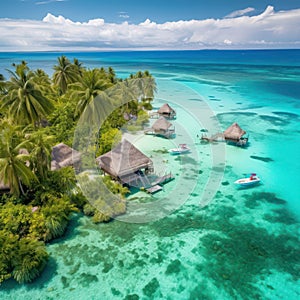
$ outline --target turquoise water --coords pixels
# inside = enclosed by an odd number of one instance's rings
[[[136,146],[152,158],[158,173],[171,172],[175,175],[175,180],[167,184],[162,192],[151,196],[141,193],[134,193],[129,198],[132,203],[156,203],[160,210],[166,209],[166,216],[151,222],[132,223],[128,220],[116,220],[107,224],[94,225],[88,218],[78,215],[74,216],[65,236],[47,245],[51,258],[41,278],[31,284],[19,285],[12,281],[5,282],[0,288],[0,299],[228,299],[300,299],[300,257],[299,228],[300,212],[299,197],[300,161],[299,157],[300,79],[300,50],[282,51],[221,51],[96,53],[70,54],[82,61],[87,66],[112,66],[121,78],[139,70],[147,69],[157,78],[158,90],[154,104],[157,108],[167,101],[176,109],[178,117],[174,122],[176,129],[176,138],[171,140],[137,134],[128,136]],[[243,148],[222,144],[202,144],[197,137],[204,128],[210,135],[225,129],[235,121],[249,133],[250,142],[248,147]],[[54,53],[24,54],[17,53],[9,54],[0,54],[0,73],[4,73],[9,64],[24,59],[34,68],[46,68],[49,74],[58,54]],[[253,188],[239,190],[232,183],[248,172],[256,172],[262,179],[262,184]],[[191,154],[179,157],[158,152],[185,141],[192,149]]]

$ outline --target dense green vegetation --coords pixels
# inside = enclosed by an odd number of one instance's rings
[[[107,188],[115,194],[117,200],[110,202],[105,197],[93,199],[93,203],[88,203],[76,183],[75,173],[72,166],[62,168],[55,171],[51,170],[51,159],[52,147],[59,143],[64,143],[72,147],[75,127],[82,114],[93,102],[98,95],[106,101],[119,102],[117,107],[101,127],[100,131],[94,133],[95,137],[94,154],[100,155],[110,150],[113,143],[121,139],[121,130],[129,121],[132,129],[137,129],[148,120],[145,110],[150,109],[156,87],[154,79],[148,71],[132,74],[128,79],[119,79],[112,68],[87,69],[76,59],[72,62],[62,55],[55,66],[52,78],[42,70],[31,70],[25,61],[13,65],[14,71],[9,70],[10,77],[7,81],[0,73],[0,183],[1,187],[0,202],[0,283],[9,278],[13,278],[20,283],[32,281],[41,273],[48,259],[45,243],[63,235],[72,213],[82,211],[87,215],[92,216],[94,222],[106,222],[115,216],[126,212],[126,202],[124,197],[128,190],[105,176],[103,181]],[[115,87],[113,97],[109,92],[111,87]],[[147,77],[146,81],[137,80]],[[81,163],[85,163],[83,155]],[[91,185],[90,191],[96,187]],[[131,100],[124,102],[124,98]]]

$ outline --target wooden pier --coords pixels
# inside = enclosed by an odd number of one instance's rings
[[[203,140],[209,142],[224,141],[225,141],[225,137],[224,137],[223,133],[218,133],[216,134],[215,134],[210,137],[206,136],[208,135],[203,135],[201,136],[201,140]]]
[[[163,189],[162,186],[163,185],[173,180],[174,176],[170,173],[167,174],[162,176],[158,176],[152,175],[148,176],[142,173],[133,173],[135,174],[130,174],[126,176],[121,177],[120,179],[123,184],[126,184],[130,186],[135,186],[143,189],[152,194],[157,192]],[[155,176],[154,178],[152,177]]]
[[[147,192],[151,194],[153,194],[157,192],[162,190],[163,188],[159,185],[155,185],[150,188],[146,189]]]

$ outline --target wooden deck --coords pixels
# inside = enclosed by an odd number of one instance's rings
[[[157,192],[162,190],[163,188],[159,185],[155,185],[150,188],[146,189],[147,192],[151,194],[153,194]]]
[[[162,186],[163,185],[173,180],[174,176],[170,173],[167,174],[162,176],[158,176],[154,175],[156,177],[148,176],[143,174],[143,175],[136,173],[132,173],[134,174],[129,174],[120,178],[121,182],[130,186],[133,186],[145,189],[148,193],[152,194],[157,192],[163,189]]]
[[[160,184],[164,184],[169,182],[173,180],[174,178],[174,176],[170,173],[168,174],[167,174],[158,178],[155,182],[151,183],[154,185]]]
[[[144,130],[144,134],[149,135],[161,136],[167,138],[171,138],[175,133],[175,129],[171,129],[167,131],[156,131],[151,128],[148,128]]]
[[[202,135],[201,137],[201,141],[202,140],[210,142],[218,141],[222,140],[220,141],[225,141],[224,136],[222,133],[219,133],[215,134],[210,137],[206,136],[207,135]]]
[[[232,143],[238,146],[246,146],[248,142],[248,138],[242,138],[238,140],[234,140],[226,138],[225,138],[223,133],[218,133],[214,135],[210,136],[212,137],[205,136],[207,135],[202,135],[201,138],[202,141],[211,142],[219,142],[219,141],[223,142]]]

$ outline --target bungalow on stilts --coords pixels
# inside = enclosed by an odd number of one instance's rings
[[[121,184],[140,188],[145,188],[148,192],[157,191],[161,190],[162,188],[158,183],[162,184],[168,180],[158,178],[153,174],[154,170],[152,160],[144,154],[131,143],[128,140],[124,139],[112,149],[112,150],[96,158],[96,162],[103,172],[111,176],[115,180],[119,181]],[[152,180],[156,177],[156,180]],[[159,182],[157,179],[161,179]]]
[[[147,134],[152,134],[165,137],[166,138],[170,138],[175,134],[175,130],[174,126],[164,117],[162,116],[157,120],[155,121],[151,128],[149,128],[144,131],[146,135]]]
[[[248,137],[243,137],[246,133],[236,122],[229,126],[224,132],[220,133],[217,133],[209,137],[206,135],[202,135],[201,140],[211,142],[224,141],[235,144],[235,145],[240,146],[244,146],[246,145],[248,141]]]
[[[246,145],[248,141],[248,137],[244,137],[244,135],[247,133],[236,123],[234,123],[226,129],[223,133],[225,141],[232,143],[234,143],[239,146],[244,146]]]
[[[159,110],[156,112],[160,115],[158,116],[162,116],[168,119],[172,119],[176,118],[176,112],[169,104],[165,103],[165,104],[161,106]]]

